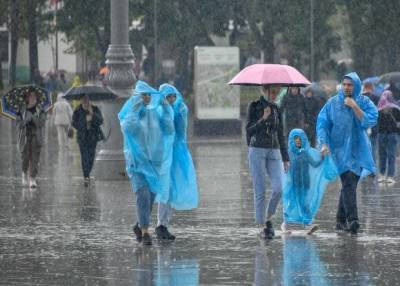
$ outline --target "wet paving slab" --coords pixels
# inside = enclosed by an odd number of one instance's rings
[[[131,229],[136,220],[135,200],[128,181],[102,181],[98,177],[89,188],[85,188],[81,177],[79,153],[75,143],[71,143],[70,151],[58,152],[54,127],[48,126],[46,133],[47,143],[42,152],[38,187],[35,191],[21,186],[20,169],[20,157],[15,145],[15,128],[7,121],[0,118],[0,254],[0,285],[227,285],[396,285],[400,274],[400,208],[400,191],[398,183],[391,187],[376,184],[370,179],[362,181],[358,191],[358,200],[362,231],[358,236],[335,232],[334,225],[338,193],[338,184],[332,184],[327,192],[316,220],[321,229],[312,236],[296,235],[286,236],[277,231],[277,238],[270,241],[261,240],[253,221],[253,193],[248,171],[247,150],[242,139],[222,140],[215,138],[193,138],[190,145],[197,170],[201,201],[199,209],[174,213],[170,229],[177,237],[176,241],[169,243],[154,241],[153,247],[143,247],[136,242]],[[275,219],[276,229],[282,221],[281,209]],[[157,222],[153,211],[153,225]]]

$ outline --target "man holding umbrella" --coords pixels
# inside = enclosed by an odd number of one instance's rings
[[[100,128],[103,123],[103,117],[99,108],[91,103],[88,95],[84,95],[81,99],[81,103],[75,110],[72,117],[72,125],[77,131],[77,139],[81,155],[81,161],[84,179],[84,183],[87,188],[90,182],[90,173],[93,167],[95,156],[96,148],[98,141],[103,140],[104,136]]]
[[[35,91],[34,87],[28,88],[25,96],[26,104],[21,112],[17,112],[17,123],[19,128],[18,145],[22,155],[22,183],[25,187],[29,184],[30,188],[36,188],[37,184],[36,179],[38,172],[40,153],[43,142],[43,130],[46,118],[46,113],[42,110],[38,104],[38,95]]]

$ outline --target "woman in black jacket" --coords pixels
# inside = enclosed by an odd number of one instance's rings
[[[286,142],[283,129],[282,115],[278,106],[274,103],[280,91],[280,86],[262,86],[262,95],[259,100],[250,103],[248,110],[247,118],[246,131],[247,143],[249,147],[249,164],[253,182],[254,194],[255,220],[258,225],[263,227],[261,234],[264,238],[273,238],[274,232],[271,219],[275,212],[281,198],[282,188],[282,160],[283,158],[285,172],[289,166],[289,159]],[[270,177],[272,189],[272,194],[268,204],[267,215],[266,212],[265,199],[266,181],[266,174]]]
[[[77,141],[79,145],[81,156],[81,160],[85,186],[88,186],[90,179],[90,173],[93,167],[97,143],[99,141],[104,139],[104,136],[102,132],[100,127],[103,123],[103,118],[100,109],[96,106],[92,105],[87,95],[81,99],[81,103],[75,110],[73,114],[72,121],[72,125],[77,131]]]

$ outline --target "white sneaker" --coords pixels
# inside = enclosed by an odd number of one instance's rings
[[[291,231],[289,230],[287,225],[284,221],[281,225],[281,229],[283,233],[290,234]]]
[[[30,188],[36,188],[37,187],[37,183],[35,178],[30,178]]]
[[[383,175],[379,174],[378,179],[378,183],[381,183],[386,182],[387,178],[385,175]]]
[[[27,174],[23,172],[22,175],[22,186],[27,186],[29,185],[29,181],[28,176]]]
[[[395,184],[396,181],[395,180],[393,177],[387,177],[387,181],[386,179],[387,184]]]

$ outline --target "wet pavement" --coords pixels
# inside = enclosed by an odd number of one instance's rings
[[[218,140],[193,138],[190,145],[197,169],[201,198],[201,205],[197,210],[174,213],[171,229],[178,239],[171,243],[156,243],[151,247],[142,247],[134,240],[131,229],[135,219],[134,195],[130,190],[129,181],[97,181],[89,188],[84,188],[81,176],[79,154],[76,144],[72,143],[69,152],[58,152],[55,129],[50,125],[46,130],[47,143],[42,152],[38,189],[32,190],[22,187],[20,181],[20,157],[15,145],[15,129],[8,120],[0,118],[0,285],[252,285],[396,285],[400,274],[400,207],[399,184],[389,188],[377,186],[370,181],[363,182],[358,193],[359,210],[363,232],[356,236],[335,233],[334,222],[337,200],[337,186],[333,186],[327,191],[322,207],[317,216],[317,222],[322,227],[315,235],[307,237],[298,236],[282,237],[278,231],[278,238],[271,241],[264,241],[258,237],[258,231],[253,225],[252,188],[248,172],[246,148],[243,141],[237,138],[232,140]],[[276,218],[276,227],[282,222],[281,210]],[[153,212],[153,224],[157,220]]]

